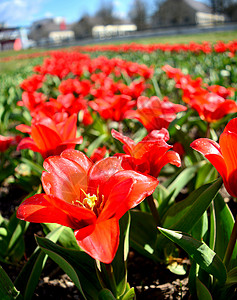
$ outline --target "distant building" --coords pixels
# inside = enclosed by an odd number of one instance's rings
[[[1,28],[0,26],[0,51],[7,50],[13,50],[11,49],[17,50],[29,48],[30,44],[30,41],[29,41],[27,36],[26,29],[17,27],[13,27],[11,28],[2,26]]]
[[[123,24],[119,25],[107,25],[105,26],[101,25],[97,25],[92,28],[92,36],[95,38],[101,38],[99,39],[109,38],[117,36],[121,36],[128,35],[128,34],[137,30],[137,26],[134,24]]]
[[[204,3],[198,1],[190,0],[167,0],[161,4],[159,10],[155,16],[155,20],[156,26],[167,26],[188,25],[209,26],[218,23],[224,23],[225,19],[224,15],[213,13],[212,12],[211,8]]]
[[[72,40],[75,38],[75,34],[70,25],[66,25],[64,18],[59,17],[57,18],[47,18],[33,22],[33,23],[30,28],[30,30],[29,37],[37,42],[42,43],[59,43],[63,41],[67,41]]]

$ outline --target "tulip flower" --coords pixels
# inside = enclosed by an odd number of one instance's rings
[[[76,139],[77,127],[77,118],[76,113],[58,124],[53,120],[49,118],[45,118],[41,120],[34,122],[31,127],[29,127],[23,124],[16,127],[16,129],[26,133],[30,133],[31,137],[23,138],[19,144],[16,150],[26,149],[30,149],[41,154],[43,158],[45,158],[51,155],[56,155],[60,154],[63,150],[68,149],[74,148],[76,144],[81,144],[82,140],[81,136]]]
[[[116,253],[119,242],[119,220],[127,211],[140,203],[144,198],[153,193],[158,183],[157,179],[129,170],[123,170],[121,166],[121,161],[115,157],[111,157],[103,159],[94,164],[89,158],[79,151],[70,149],[65,151],[59,156],[52,156],[46,159],[43,165],[46,170],[42,174],[42,182],[45,194],[38,194],[25,200],[19,207],[17,213],[17,217],[26,221],[38,223],[57,223],[72,228],[74,232],[78,245],[93,258],[105,263],[111,263]]]
[[[160,130],[153,130],[141,141],[136,144],[133,140],[126,136],[114,130],[113,129],[111,133],[113,137],[117,139],[124,144],[123,149],[126,154],[116,154],[116,156],[121,158],[122,162],[123,169],[132,169],[140,172],[144,174],[148,174],[157,178],[160,172],[161,168],[168,163],[170,163],[179,167],[181,165],[181,161],[179,156],[177,152],[171,151],[167,151],[173,147],[165,142],[169,140],[169,132],[164,128]]]
[[[224,184],[228,193],[234,197],[237,197],[237,184],[236,186],[237,178],[237,147],[236,149],[237,141],[237,118],[234,118],[228,123],[223,132],[220,136],[219,144],[216,142],[209,139],[203,138],[198,139],[191,143],[191,147],[204,155],[211,163],[216,169],[223,178]]]
[[[8,137],[0,135],[0,152],[4,152],[12,145],[14,141],[14,137],[10,136],[6,136]]]
[[[166,97],[161,101],[158,97],[154,96],[150,98],[144,96],[140,96],[137,101],[137,110],[130,110],[125,113],[125,118],[136,119],[140,121],[147,130],[149,132],[153,130],[153,129],[157,129],[168,128],[169,124],[176,118],[176,114],[181,111],[185,111],[187,109],[184,105],[175,104],[169,101],[167,97]]]

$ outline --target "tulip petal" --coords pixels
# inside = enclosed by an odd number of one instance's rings
[[[100,192],[100,186],[103,186],[108,180],[111,176],[120,170],[122,170],[121,161],[119,158],[115,157],[108,157],[97,162],[93,165],[88,174],[89,178],[88,187],[89,188],[88,193],[94,194],[97,195],[98,187]]]
[[[49,172],[42,172],[42,183],[46,194],[51,194],[67,202],[72,203],[77,200],[81,199],[82,188],[85,192],[87,189],[87,170],[81,165],[71,160],[69,160],[61,156],[51,156],[45,160],[43,166]]]
[[[91,211],[87,209],[74,205],[68,203],[62,200],[51,195],[37,194],[25,200],[19,207],[17,211],[17,217],[26,221],[37,223],[57,223],[69,227],[73,229],[79,229],[91,225],[95,224],[97,218],[95,214]]]
[[[101,191],[105,196],[108,202],[112,202],[117,200],[114,200],[115,196],[114,192],[110,195],[111,187],[115,186],[119,183],[126,180],[131,179],[133,180],[133,184],[131,187],[131,191],[118,207],[114,205],[113,209],[115,214],[118,219],[122,217],[128,210],[138,205],[140,202],[153,193],[158,184],[158,180],[151,176],[147,176],[132,170],[122,170],[124,171],[119,171],[111,177],[108,181],[103,187],[103,191]],[[119,193],[121,193],[121,190],[117,190],[118,196],[119,198]],[[112,204],[110,208],[112,211]]]
[[[133,148],[135,147],[136,143],[131,139],[129,137],[125,136],[113,129],[112,129],[111,133],[114,138],[118,140],[122,143],[124,144],[123,148],[125,152],[126,153],[132,155]]]
[[[237,127],[233,128],[230,127],[234,124],[231,124],[230,125],[230,121],[226,127],[226,130],[221,134],[220,139],[220,144],[223,156],[226,164],[227,170],[227,175],[226,182],[225,184],[228,191],[232,196],[237,197],[237,188],[236,184],[237,180],[237,152],[236,148],[237,142],[237,135],[236,131]],[[234,130],[234,132],[232,131],[230,130]],[[235,124],[237,125],[236,121]]]
[[[39,124],[32,125],[32,129],[31,134],[32,138],[37,146],[41,151],[42,155],[44,158],[48,156],[48,152],[50,152],[50,150],[54,150],[60,143],[61,145],[62,140],[57,132],[53,127],[49,127],[44,124],[38,123]]]
[[[77,150],[71,149],[70,150],[66,150],[61,153],[61,157],[65,158],[72,161],[76,163],[80,166],[83,166],[83,169],[88,172],[91,167],[93,164],[91,160],[83,153]]]
[[[24,138],[20,141],[20,142],[17,147],[17,151],[24,149],[29,149],[35,152],[40,152],[40,150],[36,145],[32,138],[28,137]]]
[[[191,143],[190,147],[203,154],[210,162],[216,169],[222,177],[225,182],[227,175],[227,170],[223,155],[222,154],[221,148],[219,144],[209,139],[204,138],[200,138]]]
[[[78,240],[77,241],[79,246],[88,254],[92,257],[104,263],[111,263],[116,253],[119,243],[119,224],[117,218],[113,218],[96,224],[95,229],[92,234],[91,234],[82,240]],[[77,232],[75,232],[75,236],[77,240],[77,238]]]
[[[36,195],[31,197],[25,200],[19,207],[17,211],[17,218],[27,221],[35,223],[55,223],[70,227],[71,228],[75,227],[68,215],[59,209],[54,206],[48,201],[48,197],[44,194],[38,194]]]

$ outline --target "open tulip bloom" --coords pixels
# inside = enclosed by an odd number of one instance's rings
[[[30,149],[41,154],[44,159],[51,155],[59,155],[63,150],[75,148],[75,144],[81,144],[83,139],[82,137],[76,137],[77,131],[77,115],[73,114],[61,122],[57,123],[50,118],[45,118],[32,124],[32,126],[30,127],[23,124],[15,128],[22,132],[29,133],[32,137],[27,137],[22,139],[17,148],[17,150],[26,149]]]
[[[174,151],[168,151],[173,147],[166,143],[169,139],[169,132],[164,128],[160,130],[153,130],[137,144],[131,139],[114,130],[111,131],[112,136],[124,144],[123,149],[126,154],[118,153],[114,155],[121,159],[123,168],[126,169],[132,169],[140,172],[144,174],[148,174],[157,178],[161,169],[168,163],[181,167],[181,160],[179,154]]]
[[[236,186],[237,178],[237,147],[236,149],[237,141],[237,118],[234,118],[228,123],[223,132],[220,136],[219,144],[216,142],[206,138],[202,138],[198,139],[191,143],[191,147],[196,150],[203,154],[211,163],[216,169],[222,177],[226,188],[230,195],[237,198],[237,184]]]
[[[121,160],[115,157],[111,157],[103,159],[94,164],[91,160],[81,152],[73,149],[67,149],[59,156],[52,156],[46,159],[43,165],[46,170],[42,174],[42,183],[45,193],[35,195],[25,200],[19,207],[17,213],[17,217],[26,221],[38,223],[57,223],[69,227],[73,229],[77,242],[81,248],[93,258],[105,263],[111,263],[116,253],[119,242],[119,219],[130,209],[136,206],[146,197],[152,194],[158,183],[157,179],[131,170],[124,170],[121,166]]]

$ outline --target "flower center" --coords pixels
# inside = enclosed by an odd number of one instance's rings
[[[96,205],[97,200],[98,200],[97,196],[93,194],[94,195],[90,195],[90,193],[86,194],[84,190],[82,188],[81,190],[85,196],[82,201],[83,202],[81,202],[83,206],[91,210],[93,210],[95,205]]]
[[[105,203],[104,195],[102,195],[100,199],[99,194],[99,190],[97,190],[97,196],[94,194],[90,195],[90,193],[87,194],[83,189],[80,189],[82,193],[82,194],[79,201],[77,198],[76,200],[72,201],[72,204],[80,206],[84,208],[92,210],[98,216],[103,208]]]

